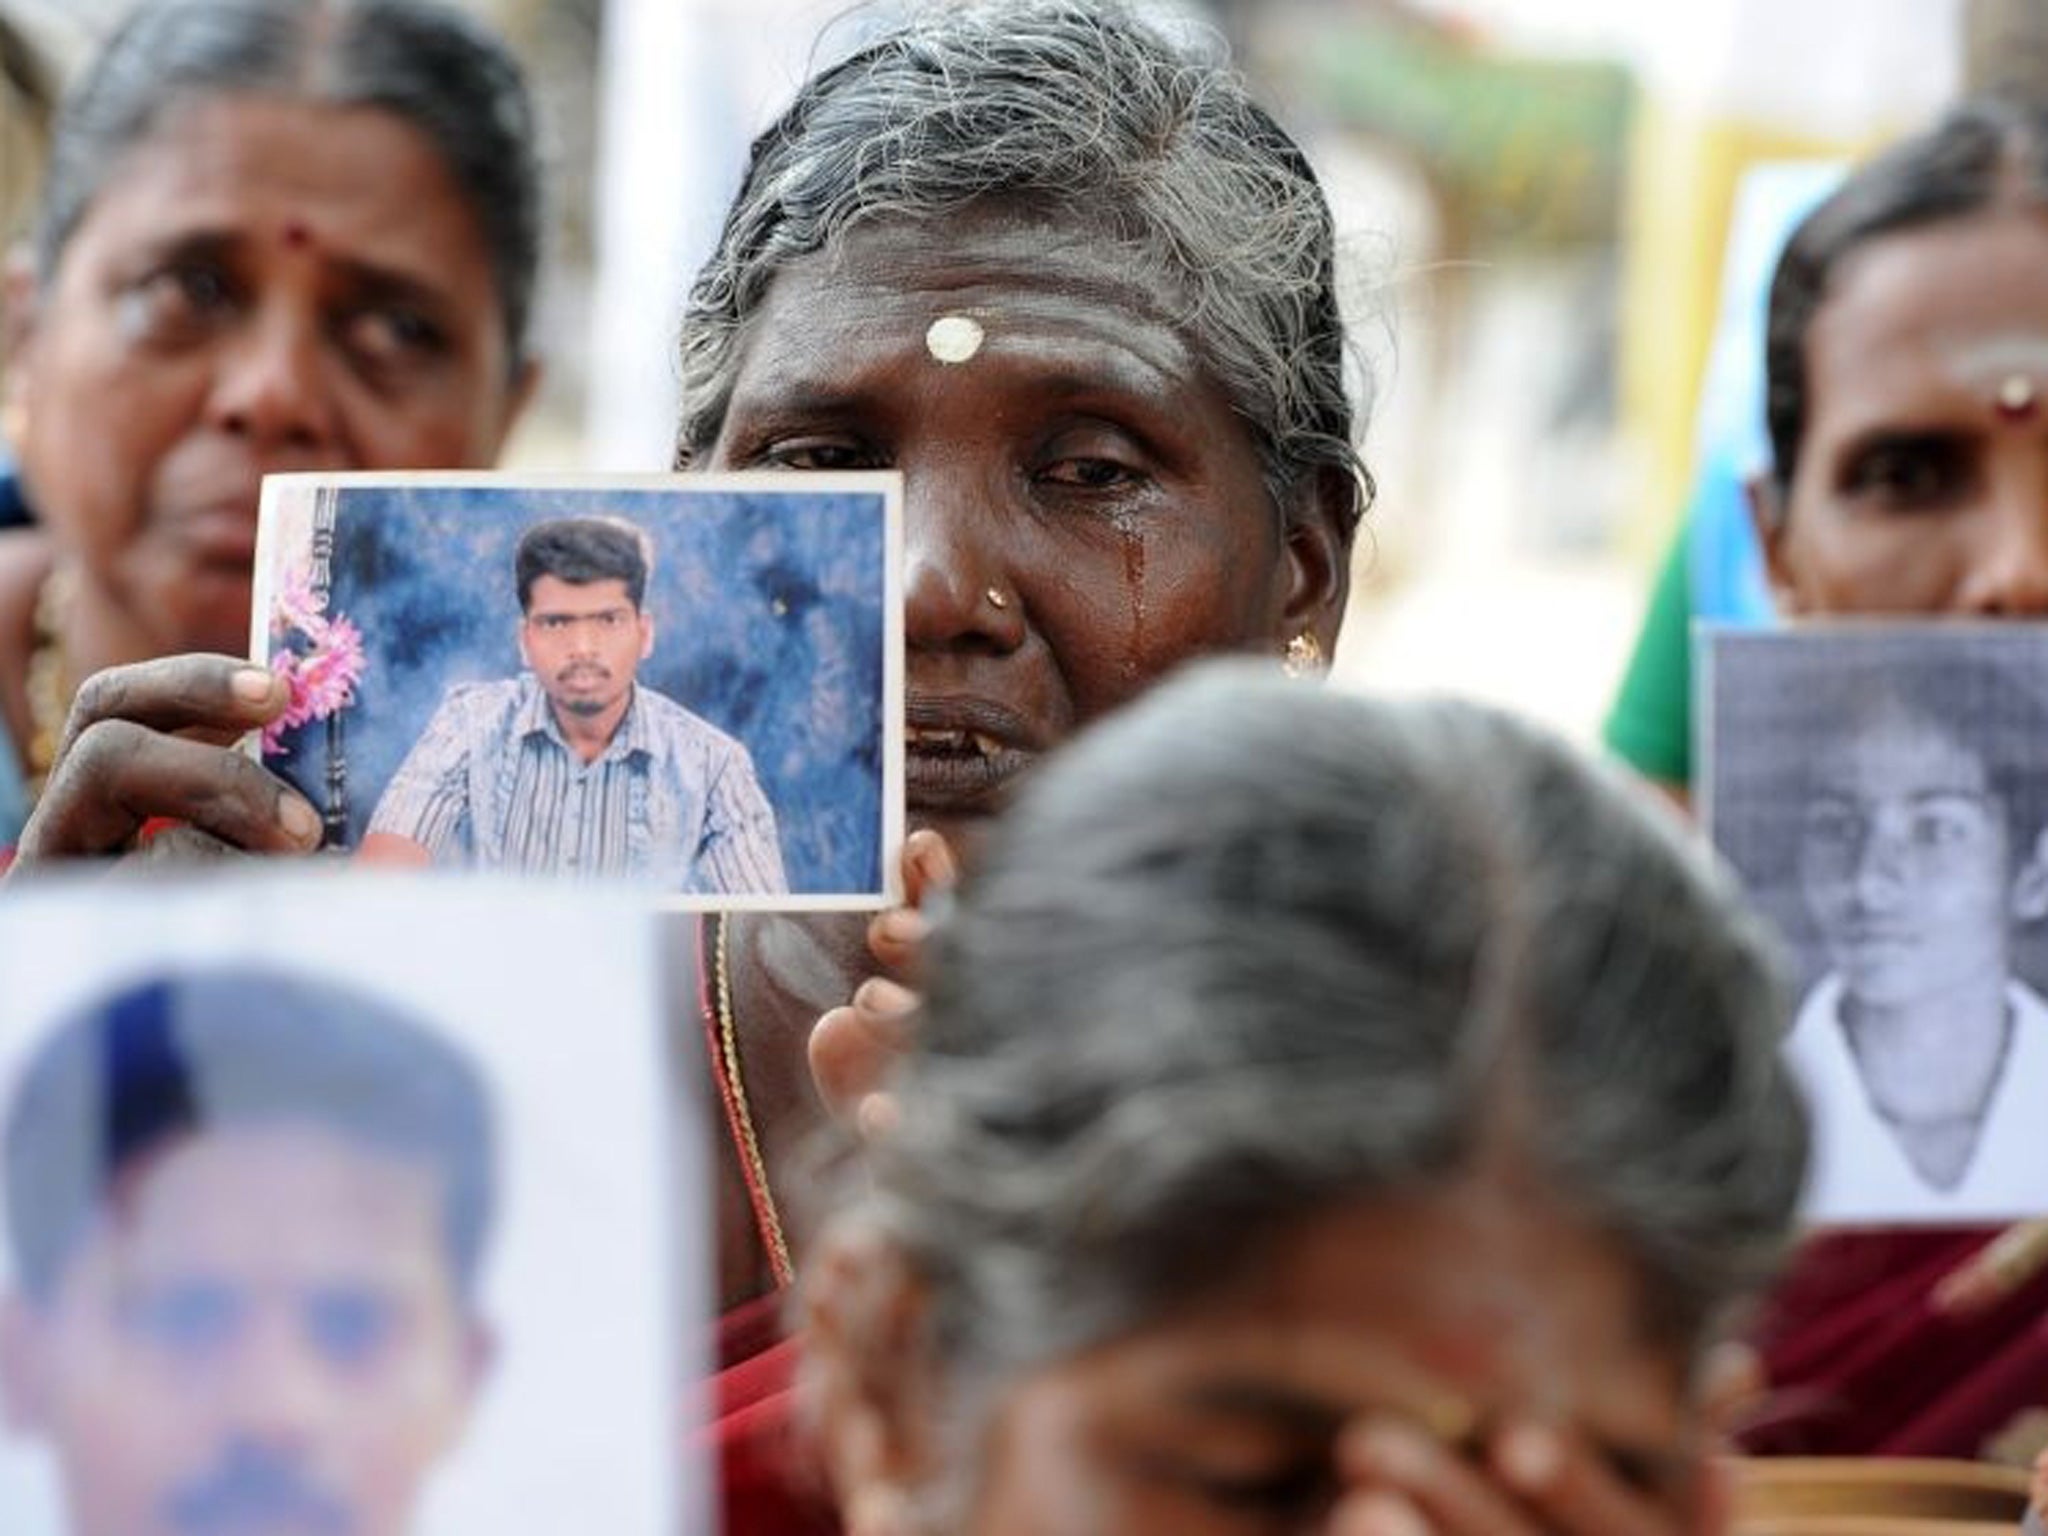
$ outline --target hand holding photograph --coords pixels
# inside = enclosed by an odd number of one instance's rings
[[[895,476],[652,477],[529,481],[476,475],[279,476],[265,482],[252,654],[290,682],[291,708],[263,740],[264,759],[325,811],[327,846],[369,863],[446,866],[637,883],[679,909],[876,907],[890,898],[901,803],[899,487]]]
[[[1906,623],[1701,632],[1703,811],[1713,840],[1785,935],[1799,961],[1801,1002],[1786,1048],[1816,1106],[1816,1146],[1806,1214],[1819,1222],[1970,1221],[2048,1214],[2048,1160],[2041,1157],[2041,1108],[2048,1105],[2048,1005],[2037,988],[2044,971],[2043,920],[2048,918],[2048,635],[2031,626]]]

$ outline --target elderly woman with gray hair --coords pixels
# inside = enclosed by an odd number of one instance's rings
[[[929,9],[806,83],[787,113],[758,140],[717,249],[694,284],[683,324],[678,464],[707,470],[895,468],[905,477],[906,806],[914,839],[917,882],[942,874],[1044,753],[1191,657],[1221,651],[1259,653],[1308,672],[1332,649],[1349,590],[1350,545],[1371,488],[1354,446],[1361,422],[1347,391],[1331,212],[1307,159],[1214,50],[1196,38],[1166,34],[1115,0],[1008,0]],[[791,1243],[779,1210],[822,1109],[805,1060],[813,1024],[875,968],[864,923],[757,915],[704,926],[704,1027],[732,1134],[722,1180],[721,1294],[728,1308],[757,1300],[760,1342],[775,1336],[773,1290],[790,1275]],[[174,842],[277,851],[291,791],[246,758],[189,739],[198,730],[223,739],[270,719],[278,701],[238,695],[229,658],[184,656],[100,674],[73,710],[61,759],[20,847],[20,870],[57,857],[127,853],[153,817],[184,823]],[[871,936],[885,965],[914,948],[916,913],[893,914]],[[902,991],[876,983],[856,1021],[885,1031]],[[824,1051],[824,1078],[836,1092],[847,1052]],[[736,1336],[728,1356],[742,1363],[761,1351]]]
[[[1223,668],[1175,684],[1079,743],[1026,790],[934,936],[930,991],[917,1045],[893,1079],[898,1113],[812,1251],[804,1396],[854,1536],[1000,1532],[1646,1533],[1718,1530],[1703,1359],[1786,1245],[1805,1154],[1805,1119],[1774,1045],[1785,1014],[1768,954],[1733,896],[1654,815],[1534,731],[1475,706],[1369,704]]]
[[[1762,1041],[1770,991],[1748,936],[1656,833],[1507,726],[1470,714],[1382,715],[1300,694],[1288,707],[1231,693],[1233,748],[1178,709],[1148,718],[1143,773],[1096,773],[1115,735],[1033,802],[953,937],[931,1050],[904,1081],[902,1131],[882,1148],[876,1192],[833,1228],[816,1293],[817,1397],[834,1475],[867,1536],[938,1510],[941,1470],[989,1502],[1050,1448],[1029,1396],[1044,1383],[1210,1310],[1248,1368],[1250,1421],[1198,1422],[1146,1442],[1103,1419],[1038,1491],[1083,1500],[1012,1522],[1140,1526],[1125,1492],[1153,1490],[1173,1527],[1284,1525],[1375,1467],[1383,1504],[1451,1530],[1545,1523],[1592,1533],[1672,1520],[1698,1496],[1692,1362],[1715,1317],[1774,1248],[1798,1166],[1798,1124]],[[1301,151],[1220,60],[1109,2],[1024,0],[937,8],[813,79],[761,141],[685,319],[678,464],[697,469],[893,467],[904,474],[909,798],[916,883],[944,877],[1043,755],[1192,656],[1236,650],[1313,671],[1343,616],[1352,536],[1369,493],[1346,391],[1330,211]],[[821,1111],[803,1057],[819,1012],[854,995],[820,1044],[899,1036],[908,993],[866,973],[915,950],[924,919],[899,911],[874,925],[762,917],[703,927],[703,1033],[730,1139],[720,1160],[721,1425],[730,1530],[796,1531],[772,1450],[750,1432],[776,1420],[792,1346],[775,1341],[792,1240],[781,1214]],[[180,818],[194,842],[275,850],[286,789],[246,760],[167,733],[251,728],[275,706],[236,695],[232,660],[182,657],[110,673],[84,691],[21,860],[130,851],[151,816]],[[969,946],[979,911],[990,943],[1038,833],[1057,889],[1099,889],[1098,924],[1019,928],[1007,956]],[[1158,884],[1084,860],[1158,834]],[[991,1087],[1024,1091],[1013,1120],[969,1086],[985,1049]],[[1032,982],[1007,1013],[966,1000],[1001,977]],[[860,1076],[838,1046],[815,1053],[829,1095]],[[1197,853],[1183,795],[1216,792],[1193,829],[1236,828]],[[1295,1356],[1340,1371],[1320,1387],[1275,1373]],[[940,1186],[953,1153],[989,1180]]]
[[[1362,423],[1347,391],[1332,217],[1309,161],[1212,47],[1156,27],[1115,0],[1007,0],[931,7],[810,81],[756,144],[717,249],[692,289],[683,325],[678,465],[695,470],[894,468],[904,476],[906,771],[914,885],[942,876],[1045,753],[1191,657],[1252,652],[1309,672],[1332,650],[1347,597],[1352,539],[1371,490],[1354,446]],[[877,922],[751,915],[701,926],[701,1030],[727,1138],[718,1165],[721,1406],[728,1493],[779,1479],[772,1448],[740,1465],[788,1385],[780,1289],[801,1253],[781,1207],[803,1183],[803,1150],[824,1113],[805,1055],[820,1014],[855,997],[817,1057],[828,1093],[858,1077],[861,1036],[896,1029],[906,993],[869,972],[914,950],[920,917],[900,911]],[[168,844],[281,851],[295,796],[251,761],[189,739],[195,730],[223,739],[268,721],[278,701],[238,695],[228,657],[183,656],[103,674],[83,691],[17,868],[56,858],[133,852],[152,817],[184,823]]]
[[[716,250],[693,285],[683,321],[677,466],[704,470],[897,468],[906,478],[907,773],[911,821],[967,844],[1019,774],[1079,725],[1135,695],[1182,659],[1219,650],[1262,652],[1311,670],[1332,650],[1348,591],[1351,538],[1370,494],[1347,387],[1331,213],[1309,161],[1218,54],[1196,38],[1162,32],[1118,0],[922,6],[912,20],[812,79],[757,142]],[[134,725],[219,730],[265,723],[281,705],[267,693],[238,697],[225,659],[180,657],[97,679],[71,718],[63,757],[19,859],[128,852],[151,817],[179,818],[197,835],[238,847],[290,852],[277,828],[292,794],[226,754],[200,761],[185,742]]]

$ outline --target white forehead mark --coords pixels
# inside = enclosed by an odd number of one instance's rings
[[[956,365],[970,361],[978,354],[985,340],[985,331],[982,325],[970,317],[959,315],[946,315],[933,322],[926,335],[926,346],[933,358],[943,364]]]

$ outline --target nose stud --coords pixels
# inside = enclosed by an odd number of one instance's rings
[[[999,611],[1007,610],[1009,606],[1009,600],[998,588],[991,586],[985,591],[985,596],[990,606]]]
[[[1995,408],[2000,417],[2009,421],[2024,420],[2033,414],[2039,402],[2035,381],[2029,375],[2016,373],[2007,376],[2000,382],[1994,397]]]

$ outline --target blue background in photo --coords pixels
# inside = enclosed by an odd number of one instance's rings
[[[342,713],[348,780],[348,847],[358,844],[379,796],[452,684],[516,676],[521,670],[513,554],[524,528],[555,516],[622,516],[648,530],[656,555],[645,605],[657,623],[654,651],[638,678],[744,742],[775,811],[792,893],[861,893],[881,890],[885,525],[883,496],[778,491],[727,493],[662,489],[347,487],[340,492],[328,613],[352,619],[364,632],[367,662],[355,704]],[[324,807],[327,725],[318,722],[286,738],[284,755],[269,762]]]

